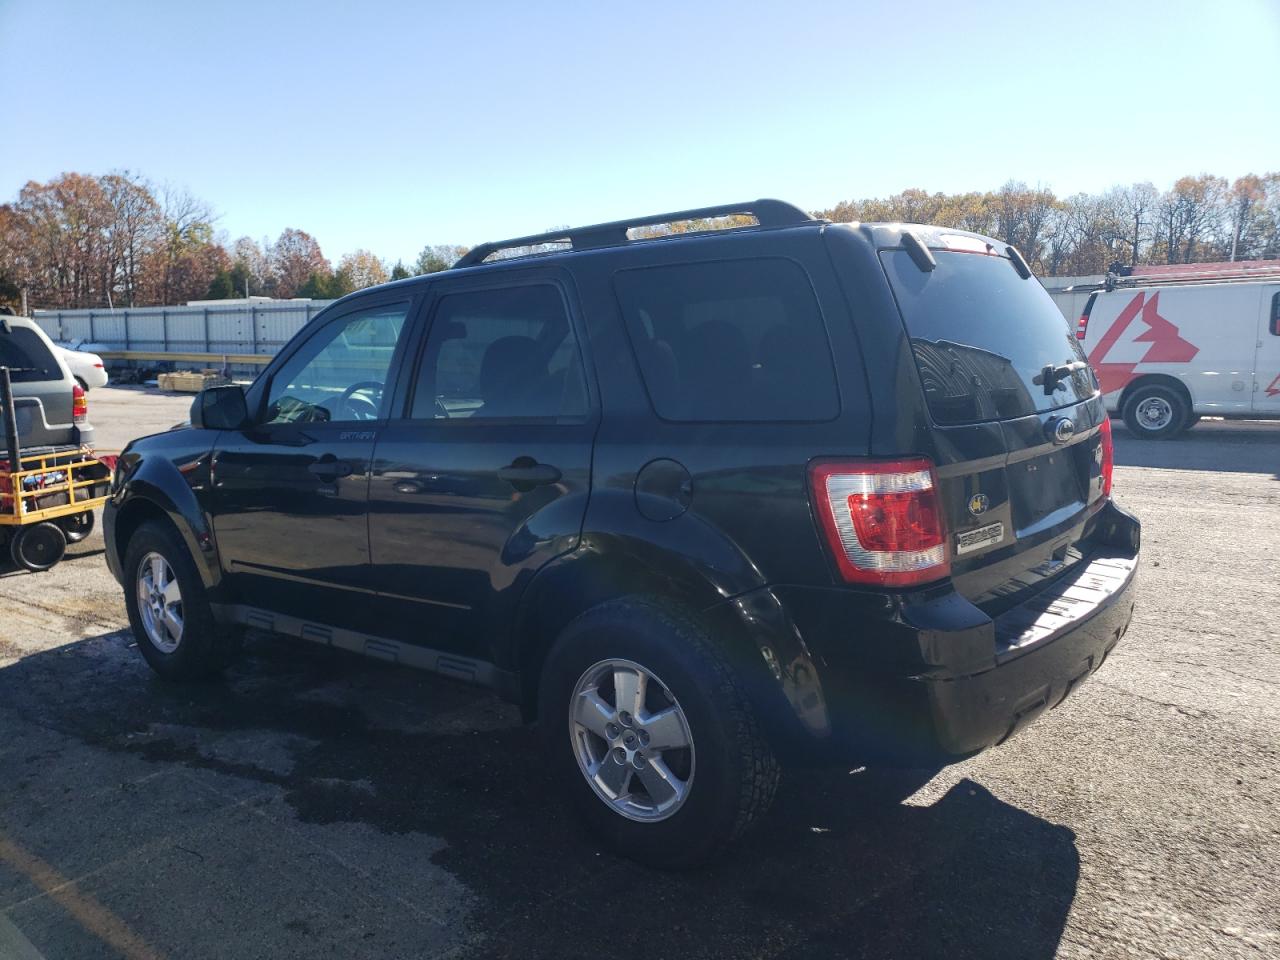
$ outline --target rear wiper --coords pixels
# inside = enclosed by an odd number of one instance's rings
[[[1059,365],[1046,364],[1041,372],[1032,379],[1036,385],[1043,385],[1045,395],[1050,396],[1058,389],[1062,381],[1078,371],[1086,369],[1088,365],[1086,361],[1078,360]]]

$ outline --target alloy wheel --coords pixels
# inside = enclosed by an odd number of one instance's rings
[[[148,639],[160,653],[170,654],[176,651],[182,639],[183,627],[183,604],[179,586],[171,566],[160,553],[150,552],[143,557],[139,565],[136,581],[138,610]]]
[[[671,817],[688,798],[694,775],[694,747],[686,715],[666,685],[652,671],[630,660],[610,659],[596,663],[583,673],[574,689],[569,707],[570,737],[579,768],[598,797],[618,813],[631,820],[653,822]]]

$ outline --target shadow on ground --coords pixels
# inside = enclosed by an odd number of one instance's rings
[[[468,888],[474,906],[458,919],[453,943],[472,956],[568,958],[618,954],[652,957],[1053,957],[1074,897],[1080,864],[1072,832],[1007,805],[973,782],[963,781],[930,807],[900,804],[928,775],[796,771],[788,775],[774,809],[757,831],[725,860],[701,872],[659,874],[599,853],[567,814],[554,784],[546,783],[532,731],[518,725],[510,708],[470,687],[275,638],[252,637],[245,660],[224,680],[202,686],[172,687],[152,678],[124,633],[113,633],[28,657],[0,670],[0,707],[68,745],[157,770],[214,771],[218,777],[283,799],[298,822],[312,825],[363,824],[390,838],[386,861],[351,890],[345,924],[369,923],[363,904],[383,896],[378,879],[415,870],[413,862],[394,862],[419,833],[442,839],[430,860]],[[54,817],[65,795],[115,787],[109,782],[83,782],[83,765],[24,782],[23,753],[0,751],[0,804],[45,805]],[[249,895],[286,901],[271,921],[288,928],[265,938],[291,937],[286,955],[327,955],[332,947],[306,925],[287,925],[290,876],[252,865],[238,879]],[[158,937],[175,956],[208,953],[202,917],[217,901],[191,904],[191,929],[165,928]],[[0,835],[61,869],[58,833],[24,836],[16,816]],[[267,931],[227,923],[220,955],[249,955]],[[128,826],[140,846],[161,830],[142,810]],[[128,900],[115,902],[110,886],[98,896],[130,922]]]
[[[1270,474],[1280,480],[1280,425],[1280,421],[1221,421],[1205,420],[1172,440],[1151,440],[1135,438],[1119,420],[1113,420],[1117,466],[1123,466],[1186,470],[1190,469],[1223,472]]]

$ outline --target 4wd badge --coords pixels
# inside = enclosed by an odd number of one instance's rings
[[[980,516],[988,510],[989,506],[989,499],[986,494],[978,493],[970,497],[968,503],[968,509],[972,516]]]

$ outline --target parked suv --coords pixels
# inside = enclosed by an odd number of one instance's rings
[[[13,315],[9,308],[0,308],[0,366],[9,366],[20,442],[24,451],[78,447],[92,442],[93,430],[88,422],[85,392],[60,357],[61,352],[33,320]]]
[[[686,865],[712,856],[769,806],[783,761],[942,764],[1002,742],[1060,701],[1106,658],[1131,621],[1139,540],[1139,522],[1113,504],[1110,421],[1077,340],[1017,251],[985,237],[929,226],[830,224],[779,201],[757,201],[483,244],[446,272],[361,291],[330,306],[293,339],[250,388],[208,389],[193,404],[191,427],[135,441],[122,456],[105,519],[108,564],[122,584],[139,650],[159,675],[182,680],[220,670],[237,655],[237,627],[257,627],[491,686],[519,704],[544,732],[549,758],[586,822],[614,849],[657,865]],[[654,237],[654,225],[702,226],[728,214],[751,215],[755,226]]]

